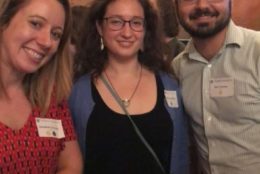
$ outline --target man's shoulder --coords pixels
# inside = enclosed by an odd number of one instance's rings
[[[242,50],[246,49],[244,50],[249,50],[254,52],[259,55],[260,53],[260,31],[258,31],[242,27],[239,27],[237,28],[241,31],[242,35],[241,34],[243,42],[242,43],[242,48],[245,48]]]
[[[187,59],[187,55],[188,53],[189,52],[185,51],[186,49],[185,47],[185,50],[178,54],[173,60],[172,62],[172,66],[176,66],[181,63],[181,62],[186,60]]]
[[[183,64],[182,62],[188,61],[187,60],[188,56],[187,55],[188,53],[184,51],[179,54],[175,57],[171,63],[172,68],[177,79],[179,79],[180,72],[181,70],[181,64]]]
[[[240,26],[236,26],[237,30],[239,30],[242,34],[245,40],[249,41],[251,40],[255,42],[260,42],[260,31],[252,30],[254,29],[247,28]]]
[[[260,31],[259,31],[252,29],[241,26],[236,25],[236,27],[246,33],[254,35],[256,35],[254,34],[259,35],[260,33]]]

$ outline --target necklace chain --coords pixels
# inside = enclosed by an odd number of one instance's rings
[[[107,73],[106,72],[105,70],[104,72],[106,77],[109,83],[115,92],[119,97],[120,99],[123,103],[125,107],[128,107],[130,104],[131,100],[135,94],[139,86],[142,76],[142,66],[141,64],[140,75],[139,73],[139,78],[135,87],[131,95],[128,99],[126,98],[127,99],[122,99],[116,90],[111,81]]]

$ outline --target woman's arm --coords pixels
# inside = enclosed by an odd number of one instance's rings
[[[63,151],[61,152],[58,163],[58,170],[57,174],[82,174],[83,170],[83,166],[82,157],[79,147],[78,142],[75,140],[71,141],[65,142],[65,147]]]

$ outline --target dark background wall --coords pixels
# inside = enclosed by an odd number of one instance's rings
[[[232,17],[236,24],[243,26],[247,28],[255,29],[260,31],[260,0],[232,0],[233,2],[233,11]],[[92,0],[70,0],[72,5],[88,5],[91,1]],[[181,31],[179,35],[179,38],[186,38],[188,37],[186,33],[182,30]]]

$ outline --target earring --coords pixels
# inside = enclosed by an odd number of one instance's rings
[[[100,39],[101,46],[100,44],[100,49],[103,50],[104,49],[104,45],[102,37]]]

